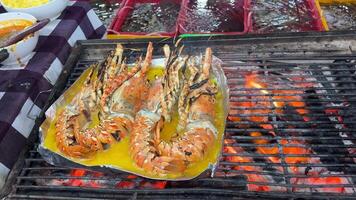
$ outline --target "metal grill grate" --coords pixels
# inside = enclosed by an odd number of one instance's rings
[[[224,150],[220,163],[212,178],[205,174],[195,180],[180,182],[154,181],[131,176],[126,173],[105,174],[87,171],[74,171],[68,168],[51,166],[45,163],[34,147],[26,153],[20,173],[16,175],[16,180],[8,199],[82,199],[96,198],[105,199],[130,198],[150,199],[165,198],[179,199],[214,198],[234,198],[269,197],[274,199],[297,198],[347,199],[355,197],[356,165],[356,144],[356,56],[349,47],[356,42],[356,36],[345,39],[324,37],[309,38],[301,37],[285,43],[280,37],[273,39],[250,39],[210,41],[185,41],[187,53],[200,52],[207,46],[213,47],[214,54],[225,62],[223,67],[228,78],[231,98],[231,111],[226,129]],[[112,41],[81,42],[74,52],[68,65],[75,64],[66,80],[62,74],[61,82],[69,87],[89,64],[101,59],[114,46]],[[125,47],[144,48],[146,42],[126,42]],[[161,50],[157,48],[156,55],[161,54]],[[165,42],[158,42],[157,47]],[[132,57],[138,53],[131,53]]]

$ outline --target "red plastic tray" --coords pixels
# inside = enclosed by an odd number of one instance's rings
[[[235,20],[236,24],[239,23],[237,24],[243,25],[243,27],[241,31],[229,32],[225,32],[219,31],[215,32],[192,32],[188,30],[186,30],[187,20],[187,12],[189,12],[190,6],[189,4],[194,2],[198,2],[200,0],[183,0],[183,6],[181,10],[179,22],[179,29],[178,27],[179,34],[213,34],[234,35],[239,35],[247,33],[247,32],[249,28],[250,15],[248,11],[248,0],[235,0],[235,5],[236,7],[241,9],[240,15],[236,16]]]
[[[112,23],[108,31],[108,34],[129,35],[133,35],[131,36],[137,35],[142,36],[146,35],[153,36],[159,36],[172,37],[178,34],[178,22],[179,14],[177,17],[177,21],[175,27],[175,31],[173,32],[161,32],[157,34],[153,33],[143,32],[123,32],[121,29],[125,22],[131,15],[133,11],[136,4],[154,3],[158,3],[162,1],[160,0],[127,0],[122,3],[121,7],[118,11],[115,18]],[[181,5],[181,1],[177,0],[171,0],[174,2]]]
[[[325,31],[325,27],[323,26],[322,19],[316,5],[315,0],[303,0],[308,10],[307,13],[308,13],[311,20],[311,26],[307,26],[303,24],[300,24],[300,30],[301,32],[306,31]],[[272,32],[274,31],[261,31],[257,29],[254,22],[254,18],[255,14],[253,8],[253,0],[248,0],[247,6],[250,14],[251,14],[252,18],[250,19],[248,32],[255,33],[259,33]],[[302,17],[306,17],[304,16],[299,16]],[[283,2],[283,0],[279,1]]]

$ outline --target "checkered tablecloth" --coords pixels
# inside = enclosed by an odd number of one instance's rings
[[[40,33],[39,42],[30,60],[21,67],[9,69],[5,66],[0,67],[0,188],[10,170],[16,161],[20,152],[23,148],[30,133],[34,126],[35,122],[34,118],[39,114],[47,99],[49,93],[41,95],[35,102],[36,97],[43,91],[50,90],[56,82],[69,55],[73,46],[77,40],[93,39],[102,38],[105,32],[105,28],[93,10],[87,2],[76,2],[72,1],[59,17],[46,26]],[[1,6],[0,12],[5,12]]]

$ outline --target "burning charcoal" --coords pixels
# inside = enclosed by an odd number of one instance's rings
[[[116,187],[122,189],[134,189],[138,186],[137,185],[135,182],[131,181],[121,181],[117,183]]]
[[[313,168],[309,166],[307,167],[306,167],[304,171],[306,172],[303,174],[307,175],[310,171],[310,170]]]
[[[339,130],[335,128],[335,125],[325,113],[325,108],[323,112],[323,110],[314,111],[315,114],[311,120],[323,123],[315,124],[315,127],[319,127],[317,128],[322,129],[334,130],[330,133],[329,132],[325,133],[321,132],[314,132],[314,137],[310,142],[313,144],[320,144],[324,146],[317,145],[319,146],[314,145],[312,148],[316,153],[321,154],[327,154],[331,156],[325,157],[321,157],[320,159],[322,163],[331,164],[339,163],[348,164],[354,164],[354,163],[350,156],[346,148],[331,148],[326,146],[330,145],[334,145],[343,146],[344,144],[342,139],[339,135]],[[322,108],[324,107],[320,101],[320,99],[316,93],[316,92],[312,90],[307,91],[308,96],[306,96],[306,102],[308,107],[315,107]],[[338,172],[347,170],[348,167],[344,167],[342,168],[334,166],[330,166],[326,168],[331,171],[335,171]],[[326,134],[331,134],[328,136],[340,137],[340,139],[330,140],[321,140],[316,137],[315,136],[323,137],[327,136]],[[346,156],[344,158],[338,157],[333,157],[333,154],[344,155]],[[311,128],[312,130],[313,126],[313,124]]]
[[[248,129],[261,130],[262,131],[244,132],[243,140],[236,136],[228,136],[234,138],[238,144],[252,144],[250,145],[245,145],[239,150],[253,153],[257,153],[264,156],[248,158],[232,156],[233,160],[246,162],[284,164],[284,166],[265,165],[261,170],[257,167],[253,168],[254,171],[262,170],[264,172],[270,171],[273,174],[278,173],[283,174],[287,173],[299,175],[312,176],[317,176],[322,173],[333,171],[339,173],[352,174],[351,167],[346,166],[353,163],[349,156],[344,157],[336,156],[331,155],[350,155],[346,148],[330,148],[326,145],[336,145],[343,146],[343,138],[337,139],[332,141],[323,139],[319,137],[339,136],[338,130],[330,119],[322,103],[322,98],[330,98],[325,95],[319,95],[313,88],[318,85],[309,83],[319,81],[305,74],[301,77],[292,77],[288,79],[280,79],[281,74],[269,74],[270,78],[268,79],[263,75],[246,75],[245,91],[237,86],[233,91],[241,99],[246,99],[246,102],[234,102],[232,107],[245,109],[233,110],[230,113],[229,119],[238,123],[234,124],[240,128]],[[289,180],[282,176],[271,176],[262,178],[274,183],[285,183]],[[310,167],[307,163],[316,164],[329,164],[329,167]],[[251,190],[269,190],[269,187],[260,187],[250,186]],[[333,130],[324,132],[309,132],[315,128]],[[332,165],[336,163],[340,164],[343,163],[346,167],[337,167]],[[325,156],[319,157],[311,156],[316,154],[330,155],[330,157]],[[245,139],[248,134],[257,139]],[[277,136],[288,139],[282,139],[272,140]],[[252,95],[258,95],[258,100],[250,97]],[[247,170],[242,167],[237,167],[236,170]],[[312,74],[318,77],[322,77],[322,74]],[[301,136],[308,136],[308,139],[302,139]],[[262,114],[268,114],[267,117],[262,117]],[[288,87],[294,89],[279,89]],[[256,177],[247,177],[250,179],[256,179]],[[305,166],[297,166],[302,163]],[[288,74],[295,74],[295,72],[291,72]],[[310,77],[308,80],[303,77]],[[328,88],[333,86],[324,86]],[[235,150],[237,154],[240,151]],[[250,123],[242,123],[247,121]],[[316,69],[313,71],[320,71]],[[328,82],[324,80],[321,82]],[[353,69],[350,70],[354,73]]]
[[[355,126],[356,118],[356,106],[350,104],[345,106],[346,109],[341,111],[340,114],[340,115],[342,118],[346,128],[350,129],[351,134],[349,134],[353,136],[354,139],[356,136],[356,124]],[[355,144],[355,139],[352,140],[354,141],[353,143]],[[355,101],[354,104],[356,103]]]
[[[354,60],[353,62],[346,60],[335,60],[334,65],[337,64],[337,69],[341,70],[331,71],[332,75],[337,76],[334,78],[335,83],[334,85],[336,94],[340,94],[340,96],[345,95],[350,95],[346,97],[348,98],[343,98],[344,103],[341,104],[339,103],[335,105],[339,105],[340,109],[337,110],[337,112],[333,112],[332,115],[337,117],[334,117],[338,123],[342,124],[341,128],[345,128],[349,130],[345,134],[346,138],[347,136],[356,137],[356,124],[355,126],[356,118],[356,95],[349,96],[352,94],[356,94],[356,64]],[[355,140],[348,140],[349,144],[355,144]],[[350,149],[351,153],[352,153],[356,150]],[[334,66],[330,66],[331,69]]]
[[[322,9],[330,30],[355,30],[356,28],[356,6],[354,5],[330,5],[326,6],[322,6]]]
[[[294,107],[287,105],[283,108],[285,115],[279,116],[280,121],[286,122],[284,123],[279,124],[279,128],[282,129],[279,133],[281,135],[285,135],[287,136],[291,134],[290,132],[284,132],[284,130],[288,130],[288,128],[291,128],[291,123],[292,125],[293,123],[292,127],[295,129],[305,129],[311,126],[309,124],[308,126],[308,121],[305,120],[307,115],[303,116],[298,113]],[[299,133],[294,134],[295,135]],[[292,122],[290,123],[287,122]]]
[[[333,186],[330,185],[335,185],[350,184],[350,183],[347,178],[335,176],[338,174],[333,174],[334,176],[326,176],[330,174],[320,174],[317,176],[319,176],[323,175],[327,177],[318,177],[298,178],[292,178],[291,180],[292,184],[301,185],[305,185],[308,187],[297,187],[293,188],[293,191],[298,192],[320,192],[339,193],[349,193],[353,192],[351,187]],[[328,185],[331,187],[324,187]]]
[[[143,189],[165,189],[167,185],[167,181],[142,181],[140,184],[140,188]]]
[[[272,0],[268,1],[264,0],[253,0],[252,3],[253,20],[254,24],[254,29],[259,32],[289,31],[296,32],[302,31],[315,30],[313,23],[313,19],[314,20],[308,7],[308,0]]]
[[[338,64],[337,68],[341,70],[333,71],[332,70],[332,74],[336,76],[335,81],[338,81],[335,86],[338,88],[347,88],[345,89],[341,89],[337,90],[338,93],[345,94],[356,94],[356,63],[351,63],[350,61],[342,60],[335,60],[334,64]],[[332,66],[329,67],[332,68]],[[355,102],[350,102],[353,103]]]
[[[271,177],[275,183],[279,183],[284,184],[285,182],[286,181],[284,176],[272,175],[271,176]],[[270,172],[272,174],[278,174],[279,171],[273,166],[269,165],[268,165],[264,167],[263,170],[265,172]],[[265,162],[264,160],[263,162]]]
[[[225,0],[205,0],[201,1],[195,0],[190,0],[187,9],[186,18],[184,23],[186,23],[185,28],[184,26],[186,32],[197,32],[201,33],[218,32],[242,32],[244,28],[243,9],[243,1],[237,1]]]
[[[235,166],[231,166],[233,170],[240,171],[244,171],[255,172],[255,174],[253,173],[246,173],[245,175],[247,178],[248,182],[254,182],[261,183],[257,185],[255,184],[249,184],[247,185],[249,190],[252,191],[286,191],[286,188],[277,186],[269,186],[270,183],[274,183],[276,182],[273,177],[274,176],[259,174],[262,172],[264,172],[262,168],[258,166],[248,165],[245,164],[250,163],[255,163],[252,157],[244,157],[238,155],[241,154],[246,153],[243,148],[239,147],[226,146],[225,145],[224,150],[225,153],[234,154],[236,155],[231,156],[225,156],[226,162],[231,162],[237,164]],[[231,142],[233,141],[226,139],[224,140],[225,144],[227,145]],[[276,179],[279,181],[283,182],[286,180]],[[238,163],[245,163],[242,165],[238,165]],[[235,174],[235,172],[229,172],[227,173],[231,173]],[[262,183],[266,183],[266,185],[260,184]],[[265,165],[266,166],[269,164]]]
[[[142,4],[138,4],[135,6],[131,16],[128,16],[121,30],[123,32],[142,32],[146,33],[165,32],[175,32],[176,22],[180,8],[180,4],[170,2],[166,1],[162,1],[161,3],[157,4],[153,4],[148,3]]]

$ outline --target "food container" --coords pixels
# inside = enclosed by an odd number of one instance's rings
[[[38,20],[47,19],[45,18],[53,19],[57,18],[62,12],[66,7],[69,1],[70,0],[49,0],[49,2],[45,4],[38,6],[27,8],[15,8],[7,6],[3,1],[4,0],[0,0],[1,3],[5,9],[9,12],[21,12],[30,14],[37,18]]]
[[[325,31],[329,31],[329,27],[323,11],[320,5],[319,0],[315,0],[314,2],[317,9],[320,17],[321,19],[322,24],[325,30]]]
[[[39,36],[39,32],[35,32],[35,33],[18,42],[14,44],[0,49],[1,60],[1,64],[4,65],[10,66],[15,65],[17,66],[22,63],[28,60],[36,46],[38,41]],[[34,23],[38,20],[35,17],[31,15],[26,13],[21,13],[16,12],[12,13],[6,13],[0,14],[0,21],[10,20],[15,19],[23,19],[28,20]]]
[[[278,0],[273,3],[269,3],[263,0],[249,0],[249,9],[251,13],[252,17],[249,32],[256,33],[284,32],[295,32],[318,31],[323,31],[327,30],[326,23],[323,23],[322,18],[320,11],[317,6],[316,2],[313,0]]]
[[[177,0],[127,0],[122,3],[121,9],[119,9],[108,31],[108,39],[129,38],[153,38],[172,37],[177,35],[177,29],[178,25],[177,23],[179,15],[181,8],[181,1]],[[171,20],[165,23],[161,27],[155,26],[158,28],[153,31],[139,31],[141,30],[129,31],[125,30],[125,23],[132,19],[132,15],[139,9],[145,9],[149,10],[150,8],[155,9],[153,8],[163,9],[166,4],[170,12],[176,12],[176,16],[164,17],[165,16],[161,17],[161,21],[164,18],[164,20]],[[155,21],[152,19],[158,15],[152,16],[148,14],[146,20],[148,20],[148,23],[152,23],[156,25],[163,24],[159,21]],[[143,13],[148,13],[151,11],[143,12],[137,14],[142,17]],[[166,14],[168,10],[162,10],[161,14]],[[148,27],[153,27],[151,24],[147,24]],[[166,29],[165,31],[159,30],[157,29]],[[153,7],[158,6],[160,7]],[[167,26],[165,25],[170,24]]]
[[[345,1],[341,0],[337,1],[336,0],[332,1],[315,0],[315,2],[320,13],[323,21],[330,30],[355,30],[356,28],[356,1]]]
[[[356,1],[354,0],[320,0],[318,1],[322,4],[356,4]]]
[[[189,34],[190,36],[207,35],[214,35],[218,34],[225,35],[238,35],[245,34],[248,29],[250,18],[247,8],[248,8],[248,0],[221,1],[211,1],[205,0],[201,1],[197,0],[183,0],[184,7],[182,8],[179,21],[179,34]]]

